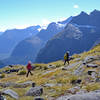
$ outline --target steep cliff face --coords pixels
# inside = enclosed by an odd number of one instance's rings
[[[69,24],[67,24],[64,30],[61,31],[63,32],[58,33],[58,34],[48,41],[44,48],[40,50],[37,56],[36,61],[37,62],[46,63],[58,60],[63,59],[63,56],[64,54],[67,50],[71,52],[70,53],[71,55],[75,53],[80,53],[84,51],[87,51],[92,48],[93,45],[94,47],[95,42],[99,39],[100,35],[99,19],[100,17],[100,11],[94,10],[96,11],[91,12],[90,15],[86,14],[85,12],[81,12],[80,15],[77,16],[72,18],[72,19]]]

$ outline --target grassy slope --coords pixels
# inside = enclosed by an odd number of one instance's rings
[[[58,62],[54,62],[47,64],[35,64],[36,68],[33,72],[32,70],[33,76],[28,75],[30,76],[28,78],[24,75],[17,75],[17,73],[8,74],[7,73],[5,78],[0,79],[0,82],[11,82],[22,83],[27,81],[31,81],[35,82],[37,86],[42,86],[47,83],[51,83],[56,85],[55,86],[49,87],[42,87],[44,88],[44,92],[42,96],[43,97],[47,100],[50,98],[48,97],[53,97],[55,98],[64,94],[68,92],[66,91],[70,88],[74,87],[75,86],[70,83],[72,81],[70,80],[78,79],[82,79],[82,84],[80,84],[81,88],[84,89],[84,88],[88,91],[97,90],[95,89],[100,89],[100,83],[94,83],[96,82],[89,83],[85,82],[85,79],[90,77],[86,74],[85,73],[90,69],[85,67],[87,66],[84,66],[85,70],[84,71],[84,75],[80,76],[76,76],[73,74],[74,70],[80,65],[77,65],[74,67],[66,71],[67,70],[62,70],[63,65],[63,61],[56,61]],[[73,55],[73,56],[75,59],[71,61],[70,60],[70,64],[72,64],[76,62],[77,62],[76,58],[80,58],[80,60],[83,60],[86,56],[91,55],[99,55],[100,57],[100,45],[97,46],[89,51],[78,55],[78,54]],[[19,100],[33,100],[33,97],[25,97],[24,95],[26,92],[31,86],[30,86],[26,88],[16,88],[8,87],[11,89],[15,91],[19,94],[20,98]],[[48,69],[47,66],[49,65],[52,64],[56,66],[57,67],[51,68]],[[100,60],[96,60],[98,61],[94,61],[93,63],[98,64],[100,67]],[[7,95],[7,100],[14,100],[14,99],[8,96]],[[95,70],[97,70],[97,74],[98,73],[100,69],[99,67]],[[23,66],[17,66],[16,65],[16,69],[18,67],[18,68]],[[48,73],[44,73],[46,72],[48,72],[46,71],[52,71]],[[6,69],[4,68],[2,69],[0,70],[2,70]],[[2,88],[0,87],[0,89],[4,89]]]

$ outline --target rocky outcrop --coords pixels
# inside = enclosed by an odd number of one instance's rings
[[[67,96],[63,96],[55,100],[100,100],[100,92],[95,93],[97,92],[89,92],[91,93],[78,94]]]
[[[79,84],[83,81],[80,79],[76,80],[72,80],[71,83],[74,84]]]
[[[50,83],[48,83],[43,86],[45,87],[52,87],[56,85],[57,84]]]
[[[83,61],[78,61],[80,62],[77,62],[67,66],[65,64],[65,67],[61,69],[63,70],[67,70],[72,68],[76,66],[77,65],[81,64],[82,62]]]
[[[4,70],[0,73],[4,73],[9,74],[14,72],[18,72],[24,68],[13,69],[15,68],[7,70]]]
[[[33,87],[31,88],[27,91],[25,95],[28,96],[39,96],[43,94],[43,88],[41,87]]]
[[[13,98],[18,100],[19,99],[19,95],[14,91],[10,89],[6,89],[8,90],[4,90],[3,93],[12,97]]]
[[[88,75],[92,75],[93,72],[96,72],[96,70],[91,69],[89,70],[88,71]]]
[[[77,75],[82,75],[82,74],[84,70],[85,69],[83,64],[81,64],[81,66],[80,64],[78,68],[74,70],[74,74]]]
[[[26,81],[28,82],[20,83],[9,82],[5,83],[0,83],[0,86],[4,88],[8,87],[19,88],[25,88],[33,84],[32,81]]]
[[[86,64],[91,62],[95,60],[99,60],[100,58],[100,56],[88,56],[84,58],[83,64]]]
[[[55,68],[57,66],[53,65],[49,65],[46,67],[51,68]]]
[[[87,64],[86,66],[88,67],[97,68],[99,66],[95,64]]]

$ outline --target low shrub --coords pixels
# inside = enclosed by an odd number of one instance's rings
[[[100,84],[98,83],[91,83],[93,84],[89,84],[85,86],[85,89],[88,91],[92,91],[100,89]]]
[[[22,70],[18,72],[18,75],[25,75],[26,74],[26,70]]]
[[[5,74],[4,73],[0,75],[0,78],[5,78]]]

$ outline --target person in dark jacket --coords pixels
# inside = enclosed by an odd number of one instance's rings
[[[31,61],[29,61],[26,67],[27,67],[27,73],[26,77],[28,77],[29,73],[32,75],[33,75],[31,72],[32,68]]]
[[[64,56],[64,66],[66,63],[67,62],[69,66],[69,51],[67,51]]]

